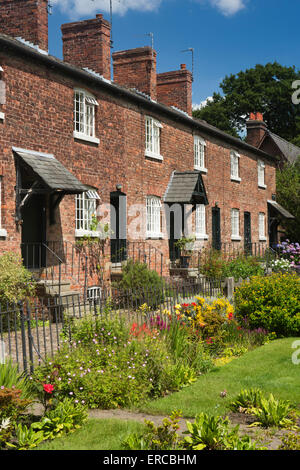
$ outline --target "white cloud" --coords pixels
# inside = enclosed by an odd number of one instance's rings
[[[231,16],[235,14],[241,10],[245,8],[245,0],[210,0],[210,3],[215,7],[220,10],[223,15],[227,16]]]
[[[97,13],[106,12],[106,13],[110,11],[110,0],[52,0],[52,4],[59,7],[62,12],[68,14],[69,17],[73,18],[79,18],[86,15],[93,15]],[[129,10],[143,11],[146,12],[157,10],[163,0],[113,0],[113,13],[123,15]]]
[[[208,103],[209,101],[213,101],[213,97],[209,96],[211,97],[208,97],[203,101],[199,104],[193,104],[193,110],[196,110],[204,108]]]

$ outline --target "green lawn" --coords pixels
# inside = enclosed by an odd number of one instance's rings
[[[38,446],[35,450],[121,450],[121,443],[131,432],[138,432],[143,429],[143,424],[132,421],[123,421],[115,419],[106,419],[104,420],[90,419],[81,429],[62,438],[56,438],[55,440],[46,442]]]
[[[153,401],[142,407],[142,411],[154,414],[169,414],[175,409],[182,409],[184,417],[193,417],[201,411],[217,414],[222,414],[227,411],[226,406],[243,388],[258,387],[267,392],[272,392],[276,397],[289,400],[299,406],[300,402],[300,365],[292,364],[292,354],[296,351],[291,347],[296,338],[288,338],[274,341],[247,353],[239,358],[202,376],[195,384],[169,396]],[[227,398],[221,398],[220,394],[223,390],[227,390]]]

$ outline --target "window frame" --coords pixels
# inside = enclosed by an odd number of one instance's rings
[[[259,241],[267,241],[266,232],[266,214],[263,212],[259,212],[258,219],[258,225],[259,237]],[[263,231],[261,230],[262,228],[263,230]]]
[[[92,230],[89,228],[92,222],[92,217],[94,213],[96,216],[97,206],[97,202],[98,198],[94,197],[88,197],[87,192],[83,192],[83,193],[75,195],[75,237],[91,236],[92,237],[99,237],[99,232]],[[87,203],[91,203],[91,207],[89,208]],[[81,202],[81,206],[77,204]],[[80,217],[77,215],[81,213]]]
[[[208,238],[206,227],[206,206],[203,204],[197,204],[195,210],[195,231],[196,239],[201,240],[207,240]]]
[[[145,156],[156,159],[162,161],[163,157],[161,154],[161,130],[163,127],[161,123],[156,119],[150,116],[145,116]]]
[[[73,134],[74,138],[98,144],[100,143],[100,139],[96,137],[96,106],[99,106],[96,98],[91,94],[85,90],[78,88],[74,88],[74,129]],[[82,98],[77,99],[78,95]],[[79,107],[77,107],[77,103],[79,103]]]
[[[233,150],[231,150],[230,153],[230,169],[231,181],[241,182],[240,171],[240,154],[237,152]]]
[[[267,187],[265,183],[265,170],[266,166],[264,161],[259,159],[257,163],[258,165],[258,187],[264,189],[268,188]]]
[[[204,139],[198,135],[194,135],[194,169],[202,172],[207,173],[207,169],[205,164],[206,156],[206,143]]]
[[[231,211],[231,240],[236,241],[241,241],[240,228],[240,210],[236,208],[232,208]]]
[[[146,197],[146,238],[153,239],[157,239],[157,238],[161,239],[163,236],[161,229],[162,225],[161,216],[161,211],[162,207],[161,198],[156,196],[151,195]]]

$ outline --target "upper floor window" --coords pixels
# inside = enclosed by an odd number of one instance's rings
[[[147,156],[161,160],[164,158],[160,154],[160,137],[162,126],[160,122],[155,119],[151,117],[146,117],[145,122],[145,155]]]
[[[195,218],[195,226],[196,238],[198,238],[207,239],[208,237],[206,233],[206,209],[204,204],[198,204],[200,205],[196,205]]]
[[[258,160],[258,186],[262,188],[266,188],[265,179],[265,164],[262,160]]]
[[[96,217],[97,201],[99,197],[97,192],[92,190],[85,193],[80,194],[76,195],[76,236],[83,236],[87,234],[93,235],[97,235],[97,232],[92,230],[92,226],[94,225],[94,221]]]
[[[266,241],[265,223],[265,214],[263,213],[259,213],[259,240],[262,241]]]
[[[146,223],[147,237],[152,238],[158,238],[162,237],[161,228],[161,201],[159,197],[149,196],[146,202]]]
[[[240,174],[240,155],[235,151],[231,151],[231,180],[237,181],[241,181]]]
[[[232,237],[231,235],[232,240],[241,240],[240,233],[240,213],[239,209],[232,209],[231,212],[231,225]]]
[[[194,136],[194,169],[196,170],[200,170],[204,172],[208,172],[205,166],[205,152],[206,144],[204,140],[202,138],[198,136]]]
[[[86,140],[95,143],[99,143],[100,141],[95,135],[95,110],[98,103],[96,99],[90,94],[83,90],[75,89],[74,104],[74,137],[82,140]]]

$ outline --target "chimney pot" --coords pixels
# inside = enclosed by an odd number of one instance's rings
[[[181,64],[181,70],[166,72],[157,75],[157,100],[162,103],[168,106],[174,106],[182,110],[192,116],[192,73],[187,69],[185,64]]]
[[[259,112],[254,113],[252,112],[251,111],[249,119],[246,124],[247,128],[247,133],[246,142],[258,148],[259,148],[261,142],[267,130],[267,127],[263,119],[263,114]]]
[[[181,64],[181,69],[184,70],[186,69],[186,64]]]

